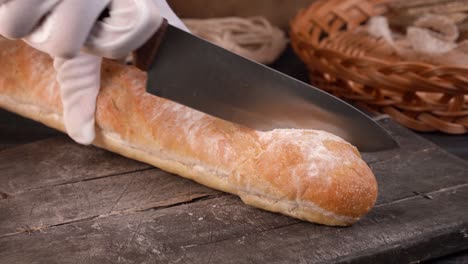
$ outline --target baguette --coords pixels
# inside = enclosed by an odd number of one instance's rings
[[[246,204],[311,222],[335,226],[349,226],[365,215],[374,205],[377,194],[377,184],[373,173],[361,157],[357,149],[342,139],[326,132],[312,130],[280,129],[267,132],[258,131],[216,118],[163,98],[145,92],[146,74],[136,68],[105,60],[102,69],[101,89],[97,100],[96,119],[96,138],[93,145],[154,166],[213,188],[239,196]],[[39,122],[63,132],[62,106],[55,72],[50,57],[18,41],[2,40],[0,44],[0,107]]]

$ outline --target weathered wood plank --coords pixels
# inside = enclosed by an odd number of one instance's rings
[[[449,154],[439,149],[424,149],[414,152],[406,151],[388,160],[381,162],[377,162],[370,165],[377,178],[379,188],[378,203],[390,202],[396,200],[440,189],[458,185],[468,183],[468,163]]]
[[[438,209],[439,203],[434,194],[430,194],[431,200],[418,195],[444,188],[466,184],[468,167],[466,163],[438,149],[432,144],[388,120],[380,120],[381,124],[388,129],[400,144],[398,149],[363,155],[376,174],[380,186],[378,204],[372,213],[351,229],[361,228],[348,234],[346,229],[332,228],[303,223],[281,215],[273,214],[246,206],[233,196],[223,195],[217,198],[181,205],[177,204],[218,193],[194,183],[96,148],[79,146],[64,136],[0,151],[0,238],[0,263],[11,260],[28,263],[35,261],[62,262],[62,257],[70,256],[70,262],[78,261],[112,263],[118,262],[131,263],[177,260],[196,263],[224,259],[235,263],[234,255],[244,252],[252,254],[258,249],[263,259],[247,255],[237,259],[244,261],[270,261],[274,263],[336,261],[351,262],[358,260],[367,263],[382,262],[395,255],[401,260],[413,260],[412,256],[425,259],[467,248],[463,232],[459,232],[460,226],[466,226],[466,222],[458,220],[460,207]],[[439,219],[425,209],[410,206],[401,208],[423,214],[419,218],[401,217],[391,211],[380,211],[394,205],[393,201],[403,199],[399,204],[422,200],[434,201],[437,206],[433,209],[447,215],[445,219]],[[286,255],[296,256],[296,259],[276,258],[263,255],[270,251],[279,252],[284,246]],[[391,216],[398,224],[391,227],[406,230],[408,234],[391,232],[388,221]],[[324,242],[316,246],[304,242],[304,235]],[[413,224],[412,220],[424,222],[425,230],[414,227],[415,233],[409,229]],[[444,227],[439,229],[423,221],[424,216]],[[25,234],[14,234],[23,231],[31,232],[32,241],[26,241]],[[382,227],[376,214],[380,212],[387,221]],[[343,245],[341,239],[342,234],[351,246]],[[285,234],[287,243],[277,241]],[[76,241],[57,245],[55,241]],[[300,244],[298,251],[288,244]],[[435,248],[433,240],[442,243]],[[384,235],[377,234],[380,226]],[[339,246],[338,253],[330,250]],[[64,252],[57,255],[56,247]],[[284,234],[275,230],[288,230]],[[407,237],[413,241],[404,243]],[[329,235],[335,240],[326,240]],[[432,248],[428,254],[425,248]],[[371,240],[371,246],[365,246]]]
[[[120,195],[125,191],[124,201],[130,194],[135,196],[131,201],[135,204],[127,208],[136,208],[145,204],[146,192],[167,192],[169,188],[173,188],[171,195],[176,193],[177,185],[186,181],[176,176],[170,176],[172,184],[162,185],[150,177],[139,177],[137,181],[128,182],[139,174],[147,175],[143,172],[130,175],[115,176],[108,179],[100,179],[100,170],[104,170],[103,175],[110,175],[106,170],[110,167],[85,157],[97,157],[104,153],[118,160],[122,158],[98,149],[79,146],[62,137],[49,140],[23,146],[0,153],[0,166],[6,166],[10,169],[0,177],[0,182],[10,175],[15,175],[15,180],[30,178],[31,174],[25,173],[31,170],[36,172],[35,178],[40,185],[42,181],[49,179],[56,184],[49,187],[36,188],[25,192],[10,193],[9,198],[0,201],[0,208],[6,220],[0,228],[0,235],[14,233],[22,229],[45,227],[109,213],[108,205],[101,198],[115,199],[115,195]],[[382,162],[375,162],[371,164],[379,183],[379,198],[378,203],[387,202],[468,182],[464,172],[468,170],[468,165],[442,151],[430,148],[413,153],[406,151]],[[52,154],[54,162],[43,165],[44,161],[44,145],[52,145]],[[10,164],[11,156],[28,151],[27,159],[16,160]],[[114,169],[118,172],[133,171],[135,167],[122,166]],[[66,167],[65,179],[61,178],[61,173],[54,170],[57,165],[61,168]],[[105,195],[97,194],[92,192],[97,185],[99,191],[104,191]],[[78,153],[78,162],[70,153],[70,149],[77,149],[72,153]],[[64,214],[62,210],[81,213],[76,215],[72,214]],[[125,210],[126,208],[119,208],[120,204],[114,204],[116,210]],[[100,180],[81,182],[79,181],[96,178]],[[193,188],[204,188],[199,185],[192,183]],[[96,206],[92,203],[93,199],[99,202]],[[414,173],[414,168],[420,168],[418,172]],[[71,181],[77,184],[63,184]],[[95,168],[97,175],[92,175]],[[13,164],[23,164],[17,167]],[[86,190],[91,190],[89,195]],[[121,190],[125,187],[130,189]]]
[[[60,224],[96,217],[105,217],[110,215],[131,213],[155,207],[168,206],[220,193],[203,186],[156,169],[149,170],[93,180],[37,189],[7,198],[0,201],[0,237],[30,230],[37,230]]]
[[[433,142],[441,148],[448,150],[455,155],[463,159],[468,161],[468,147],[467,149],[468,141],[468,134],[462,135],[453,135],[447,134],[440,132],[435,132],[431,133],[427,133],[421,134],[424,138]],[[466,261],[468,264],[468,255]]]
[[[468,204],[466,200],[468,196],[468,189],[466,186],[455,191],[450,191],[434,194],[434,199],[430,200],[420,197],[403,202],[388,204],[378,207],[363,221],[348,229],[339,229],[315,227],[311,227],[304,223],[265,232],[261,235],[247,236],[243,239],[232,239],[191,248],[185,253],[188,260],[193,263],[217,263],[222,260],[226,263],[320,263],[359,262],[365,256],[374,256],[368,263],[407,263],[437,256],[451,250],[456,251],[468,248],[468,239],[465,232],[468,227]],[[438,238],[444,235],[449,235],[452,241],[460,242],[446,245],[440,244]],[[418,251],[413,248],[425,245],[425,250]],[[211,256],[205,252],[215,252]]]
[[[27,190],[95,178],[116,174],[120,174],[150,168],[151,166],[93,147],[80,146],[64,136],[54,138],[32,143],[9,149],[0,152],[0,191],[10,195]]]
[[[394,260],[398,258],[398,263],[427,263],[426,262],[433,264],[461,264],[468,263],[466,260],[466,255],[454,256],[451,258],[444,258],[444,261],[436,262],[432,263],[432,259],[445,256],[451,252],[446,250],[456,250],[453,252],[459,252],[459,249],[468,248],[466,233],[467,224],[462,224],[458,226],[452,226],[433,232],[427,233],[426,236],[419,236],[417,240],[413,241],[407,241],[407,245],[401,245],[390,248],[386,248],[377,252],[361,252],[361,254],[357,256],[349,256],[339,260],[335,263],[358,263],[362,264],[389,263],[395,263]]]
[[[429,238],[438,238],[449,235],[458,242],[445,249],[444,253],[468,248],[468,239],[465,232],[468,227],[468,186],[461,187],[431,193],[432,199],[417,197],[378,206],[365,219],[350,228],[337,228],[321,226],[303,222],[244,206],[239,199],[229,195],[179,206],[127,215],[95,219],[56,227],[33,233],[0,238],[0,263],[75,263],[79,262],[94,263],[152,263],[156,262],[205,263],[313,263],[352,262],[356,258],[362,260],[367,256],[376,256],[377,263],[402,263],[434,257],[441,253],[439,241]],[[427,245],[424,251],[412,250],[422,244]]]
[[[110,166],[103,166],[85,157],[97,157],[104,152],[98,149],[79,146],[62,137],[23,146],[0,153],[0,166],[10,166],[7,175],[14,175],[20,179],[27,179],[32,175],[24,173],[28,170],[36,171],[36,180],[40,181],[49,179],[53,182],[61,184],[46,187],[31,189],[25,192],[11,192],[8,199],[0,200],[0,236],[25,230],[45,227],[75,221],[122,210],[144,208],[150,199],[154,193],[164,193],[157,199],[162,199],[169,203],[171,195],[175,197],[173,203],[181,202],[181,198],[177,195],[184,184],[195,190],[203,189],[205,193],[215,193],[215,191],[158,170],[110,177],[104,179],[98,178],[104,174],[99,170],[106,170]],[[467,163],[456,159],[441,150],[429,148],[419,150],[415,152],[405,151],[385,161],[371,164],[379,183],[379,197],[378,204],[433,191],[439,189],[461,184],[468,183],[468,178],[464,176],[468,170]],[[24,149],[31,150],[25,163],[21,163],[17,159],[14,164],[25,164],[21,166],[15,166],[7,163],[13,153],[23,153]],[[55,157],[55,164],[48,164],[42,165],[44,157],[44,145],[51,145],[53,149],[52,153]],[[71,168],[65,170],[67,178],[63,179],[53,168],[56,163]],[[68,154],[71,148],[76,148],[74,152],[79,156],[77,164],[73,164],[76,159]],[[123,165],[118,172],[135,170],[134,167],[127,168]],[[128,198],[132,204],[121,206]],[[64,184],[60,181],[66,182],[75,181],[75,184]],[[95,178],[99,179],[82,182],[82,180]],[[158,177],[151,177],[156,173],[164,176]],[[160,179],[170,179],[162,184]],[[111,157],[120,161],[119,156]],[[416,174],[414,168],[419,168]],[[74,179],[69,177],[77,175]],[[119,197],[121,201],[115,202]],[[5,180],[3,175],[0,180]]]
[[[395,158],[395,157],[423,150],[434,149],[438,147],[431,142],[416,134],[409,130],[394,122],[389,118],[385,118],[378,121],[378,122],[389,134],[397,143],[398,147],[393,149],[377,152],[366,153],[362,153],[363,159],[369,164],[383,161]]]
[[[468,250],[460,252],[459,252],[446,256],[442,256],[442,257],[427,261],[426,264],[463,264],[468,263]]]
[[[152,256],[148,261],[166,261],[165,255],[171,252],[177,254],[183,251],[185,247],[222,240],[251,233],[259,232],[298,222],[285,216],[272,217],[271,213],[244,206],[239,199],[230,195],[226,195],[217,199],[213,199],[157,210],[141,212],[135,214],[103,218],[60,226],[29,234],[17,235],[0,239],[0,263],[14,259],[16,263],[30,262],[33,258],[41,263],[60,259],[67,263],[82,261],[86,262],[113,263],[120,261],[127,263],[141,263],[141,257],[145,255]],[[57,254],[49,252],[53,247]],[[134,252],[135,247],[139,248],[138,252]],[[75,252],[70,255],[64,252]]]

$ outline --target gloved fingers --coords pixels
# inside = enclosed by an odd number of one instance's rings
[[[44,20],[42,24],[29,36],[26,38],[26,42],[32,46],[55,57],[67,58],[71,58],[75,56],[79,53],[98,18],[106,7],[107,7],[111,0],[62,0]]]
[[[11,39],[20,39],[30,34],[47,14],[62,0],[0,0],[0,34]]]
[[[157,7],[153,0],[112,0],[108,7],[109,11],[109,16],[96,23],[92,30],[90,35],[85,44],[85,51],[108,58],[117,59],[124,57],[141,46],[158,30],[162,23],[162,18],[160,15]]]
[[[81,52],[75,57],[71,59],[54,58],[54,66],[57,72],[57,76],[61,91],[61,96],[63,108],[63,116],[66,130],[68,134],[72,139],[81,144],[87,145],[92,143],[95,137],[95,121],[96,99],[99,92],[100,84],[100,74],[102,58]]]

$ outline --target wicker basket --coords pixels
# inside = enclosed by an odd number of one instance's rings
[[[306,9],[300,11],[291,22],[291,40],[294,50],[307,66],[312,84],[339,97],[377,112],[387,114],[406,127],[419,131],[440,131],[451,134],[468,134],[468,68],[432,64],[415,61],[402,61],[384,40],[375,38],[363,31],[354,31],[372,16],[385,14],[389,0],[318,0]]]

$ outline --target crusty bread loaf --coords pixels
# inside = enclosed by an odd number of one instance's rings
[[[151,164],[164,170],[193,180],[210,187],[237,195],[247,204],[312,222],[330,225],[350,225],[369,211],[376,201],[377,187],[374,175],[353,146],[338,137],[321,131],[299,130],[276,130],[268,132],[261,132],[219,119],[145,92],[146,74],[135,68],[107,61],[103,64],[101,88],[97,104],[95,145],[130,158]],[[50,57],[29,47],[21,42],[0,41],[0,107],[45,124],[63,132],[62,108],[58,86]]]

